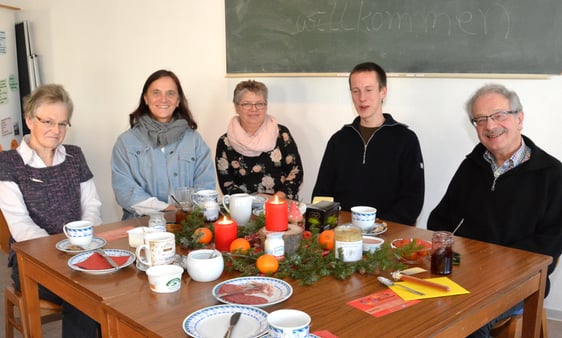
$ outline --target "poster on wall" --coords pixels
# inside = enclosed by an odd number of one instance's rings
[[[22,129],[21,108],[19,90],[18,72],[17,67],[14,21],[14,15],[12,11],[8,10],[0,9],[0,151],[11,149],[17,147],[22,137],[21,133]]]

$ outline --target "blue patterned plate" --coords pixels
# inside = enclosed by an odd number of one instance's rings
[[[261,309],[251,306],[226,304],[228,305],[218,305],[204,308],[194,312],[184,319],[182,326],[185,333],[193,337],[202,338],[206,338],[223,337],[228,328],[231,316],[237,312],[241,313],[240,319],[232,331],[231,338],[250,338],[259,337],[267,332],[267,317],[268,313]]]
[[[77,246],[72,245],[68,239],[61,240],[56,244],[56,248],[61,251],[68,253],[79,253],[91,250],[102,248],[106,244],[106,240],[102,238],[98,237],[93,237],[91,242],[86,248],[82,248]]]
[[[135,254],[126,250],[116,249],[104,249],[105,253],[109,256],[128,256],[127,261],[116,270],[112,268],[99,270],[94,270],[84,269],[74,264],[80,263],[88,259],[91,255],[95,253],[94,251],[89,251],[75,255],[68,260],[68,266],[73,270],[91,274],[105,274],[114,272],[125,268],[135,262],[136,257]]]
[[[291,285],[284,281],[276,278],[255,276],[250,276],[246,277],[241,277],[227,280],[220,283],[215,286],[212,291],[212,294],[218,301],[229,304],[242,304],[231,302],[220,297],[220,290],[223,285],[228,284],[238,285],[242,286],[255,284],[264,286],[265,292],[253,293],[250,294],[267,299],[267,302],[262,304],[243,304],[244,305],[250,305],[258,307],[263,307],[268,306],[282,302],[289,298],[293,292]]]

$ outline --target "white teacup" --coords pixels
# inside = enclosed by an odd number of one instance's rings
[[[310,327],[311,317],[306,313],[302,311],[291,309],[282,309],[284,310],[279,310],[269,313],[267,317],[268,329],[268,337],[275,338],[304,338],[308,337]]]
[[[146,243],[137,247],[136,252],[137,259],[143,264],[150,266],[164,265],[173,263],[175,259],[176,246],[174,234],[169,232],[156,232],[152,233],[149,233],[144,236],[144,242]],[[142,255],[143,251],[145,255]]]
[[[84,248],[88,247],[91,242],[93,238],[93,224],[88,221],[75,221],[65,224],[63,227],[63,231],[72,245],[79,246]]]
[[[145,243],[144,240],[144,236],[149,233],[157,232],[157,230],[152,228],[146,227],[137,227],[127,231],[128,235],[129,242],[129,246],[136,248],[141,245]]]
[[[189,275],[194,281],[205,282],[214,281],[220,277],[224,268],[224,262],[222,254],[216,250],[204,249],[199,250],[195,250],[191,252],[184,258],[187,271]]]
[[[244,193],[237,193],[239,194],[228,195],[224,195],[222,203],[224,207],[230,214],[231,218],[235,220],[239,226],[246,225],[249,221],[251,217],[252,213],[252,204],[254,199],[251,195]]]
[[[182,267],[175,265],[161,265],[157,266],[154,266],[147,269],[146,273],[148,277],[150,289],[155,292],[163,293],[167,293],[174,292],[180,289],[181,285],[181,277],[184,271]]]
[[[369,232],[375,225],[377,209],[372,207],[366,206],[356,206],[351,208],[352,224],[361,228],[363,232]]]

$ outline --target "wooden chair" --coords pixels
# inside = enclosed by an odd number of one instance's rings
[[[500,338],[518,338],[522,336],[522,315],[516,315],[518,316],[509,317],[495,324],[493,328],[491,333],[493,337]],[[546,314],[546,309],[543,308],[541,319],[540,338],[548,338],[548,322]],[[560,259],[558,258],[556,262],[556,266],[558,266]]]
[[[23,313],[23,299],[21,293],[15,289],[14,285],[9,285],[4,290],[5,320],[5,338],[14,338],[14,329],[20,332],[24,338],[30,337],[29,326],[26,314]],[[43,323],[50,322],[61,319],[61,306],[57,304],[44,300],[40,300],[41,318]],[[1,211],[0,212],[0,246],[5,253],[9,253],[9,244],[10,232],[6,221]]]
[[[522,315],[518,315],[511,317],[507,318],[495,324],[492,330],[491,335],[496,338],[517,338],[522,337]],[[541,319],[540,338],[548,338],[548,323],[546,315],[546,310],[543,308]]]

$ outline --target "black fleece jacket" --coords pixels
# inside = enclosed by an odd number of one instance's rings
[[[416,134],[405,125],[394,120],[390,114],[384,114],[385,122],[372,136],[365,146],[359,130],[359,117],[355,118],[352,124],[345,125],[330,138],[327,145],[313,192],[313,196],[333,196],[334,200],[340,203],[343,210],[349,211],[351,207],[360,205],[369,206],[377,208],[377,218],[409,225],[414,225],[423,205],[424,195],[424,177],[423,160],[420,145]]]
[[[431,213],[428,222],[428,229],[451,231],[464,217],[464,222],[455,235],[552,256],[555,261],[548,268],[549,275],[554,269],[556,261],[562,252],[562,164],[533,143],[529,138],[523,136],[525,144],[531,148],[531,156],[529,160],[499,176],[492,191],[494,178],[490,164],[484,160],[483,155],[486,149],[479,143],[461,164],[451,181],[446,193],[441,201]]]

